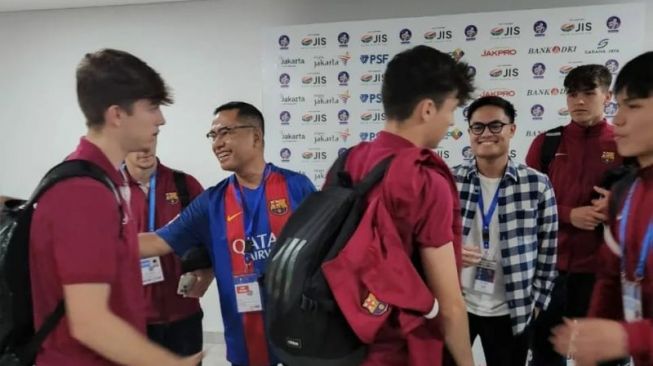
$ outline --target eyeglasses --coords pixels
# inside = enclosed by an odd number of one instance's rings
[[[206,135],[207,139],[214,141],[217,139],[221,139],[228,135],[230,136],[234,134],[237,129],[250,128],[254,128],[257,126],[249,125],[238,125],[231,127],[221,127],[215,131],[213,130],[209,131]]]
[[[469,128],[471,132],[475,135],[482,135],[487,127],[492,134],[497,134],[501,132],[504,126],[510,123],[506,123],[496,120],[486,124],[479,122],[475,122],[470,124]]]

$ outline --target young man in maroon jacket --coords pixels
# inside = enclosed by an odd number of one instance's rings
[[[653,52],[648,52],[637,57],[625,65],[616,80],[615,89],[619,109],[614,121],[615,137],[619,153],[626,157],[636,157],[639,165],[638,171],[614,186],[614,217],[610,216],[610,227],[612,235],[619,243],[613,251],[607,246],[601,247],[600,267],[589,313],[590,317],[614,319],[588,319],[570,320],[554,330],[554,343],[557,351],[574,357],[578,365],[593,365],[597,362],[632,356],[636,366],[653,365],[653,254],[651,250],[653,246],[653,67]]]
[[[608,69],[601,65],[583,65],[572,70],[563,81],[567,92],[567,105],[572,121],[563,128],[559,146],[548,166],[542,166],[542,149],[546,139],[543,133],[533,141],[526,158],[527,165],[547,173],[553,185],[558,206],[559,228],[558,237],[557,268],[560,273],[555,285],[550,306],[540,317],[535,327],[535,336],[533,350],[534,364],[547,366],[564,364],[564,360],[554,352],[547,340],[551,326],[562,322],[562,317],[581,317],[586,315],[595,279],[597,253],[602,240],[602,231],[596,229],[605,219],[606,200],[595,200],[595,193],[604,194],[608,192],[598,187],[607,171],[620,165],[622,159],[617,153],[612,126],[604,118],[604,107],[611,99],[610,86],[612,77]]]
[[[129,190],[118,169],[129,152],[145,150],[155,139],[160,126],[166,123],[159,106],[173,102],[160,75],[140,59],[123,51],[106,49],[85,55],[77,70],[77,96],[89,130],[69,158],[85,160],[99,166],[120,190],[122,198],[118,198],[101,183],[86,177],[69,179],[55,185],[38,200],[30,228],[29,257],[35,327],[40,327],[62,298],[65,304],[65,315],[41,346],[35,363],[40,366],[101,366],[116,365],[187,366],[196,365],[201,361],[202,353],[183,358],[148,340],[145,334],[145,318],[137,233],[134,216],[130,209]],[[120,203],[126,215],[122,218],[117,208]]]
[[[179,355],[192,355],[201,351],[203,346],[202,325],[203,315],[198,298],[183,296],[177,293],[179,280],[182,273],[181,260],[175,255],[171,253],[163,256],[140,259],[146,300],[147,337]],[[151,232],[165,225],[176,217],[182,211],[182,195],[186,194],[189,202],[202,193],[203,189],[199,182],[191,175],[174,171],[161,163],[156,156],[156,140],[149,149],[141,152],[134,152],[127,155],[124,168],[132,183],[132,209],[136,218],[139,232]],[[211,269],[199,272],[209,280],[201,282],[205,285],[209,285],[213,277]],[[185,193],[176,181],[175,174],[179,174],[185,183]]]
[[[412,364],[423,364],[424,360],[434,359],[428,364],[439,365],[441,360],[433,357],[444,342],[458,365],[464,366],[473,364],[467,324],[466,308],[461,291],[459,277],[461,254],[460,219],[457,193],[451,173],[442,160],[430,151],[425,150],[431,155],[427,161],[414,167],[407,163],[401,180],[412,188],[389,187],[388,201],[393,220],[382,225],[395,225],[406,247],[418,252],[424,269],[426,282],[440,306],[439,320],[440,332],[428,330],[421,347],[409,348],[395,317],[383,327],[370,347],[367,359],[362,365],[405,365],[410,358]],[[466,64],[456,62],[448,55],[426,46],[418,46],[396,55],[388,65],[382,88],[384,110],[388,118],[383,130],[373,142],[359,144],[351,150],[347,158],[345,170],[350,174],[355,182],[359,181],[378,163],[392,154],[400,160],[401,155],[416,150],[436,148],[452,123],[454,110],[469,97],[472,87]],[[374,189],[370,199],[380,194],[380,189]],[[393,170],[392,164],[386,176]]]

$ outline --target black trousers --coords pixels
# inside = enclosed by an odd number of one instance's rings
[[[522,333],[513,336],[510,315],[495,317],[483,317],[468,313],[471,343],[479,335],[481,342],[483,348],[487,366],[525,366],[529,342],[528,329]]]
[[[175,322],[162,324],[151,324],[147,326],[148,338],[166,348],[176,354],[184,356],[191,356],[203,350],[203,343],[202,322],[203,314],[201,311],[188,317]]]
[[[546,311],[542,311],[534,325],[534,333],[532,349],[533,353],[533,366],[565,366],[566,362],[565,358],[555,352],[552,345],[549,340],[552,328],[562,323],[564,317],[572,318],[585,317],[588,312],[595,279],[594,274],[578,273],[569,273],[561,272],[559,276],[555,281],[550,303]]]

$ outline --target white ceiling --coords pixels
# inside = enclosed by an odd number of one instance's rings
[[[185,1],[196,1],[194,0],[0,0],[0,12],[35,10],[55,9],[74,8],[120,5],[143,4]]]

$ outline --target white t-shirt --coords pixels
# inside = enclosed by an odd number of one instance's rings
[[[500,231],[498,219],[498,206],[494,212],[489,227],[489,248],[484,250],[482,236],[483,229],[482,210],[477,207],[471,230],[468,236],[463,239],[463,244],[479,246],[484,258],[491,258],[497,263],[494,280],[495,284],[493,294],[487,294],[474,290],[476,267],[467,267],[462,270],[462,282],[464,295],[468,311],[478,316],[503,316],[509,314],[509,308],[506,300],[504,276],[501,258],[500,237]],[[489,178],[479,174],[480,183],[485,211],[488,212],[495,193],[499,186],[501,178]]]

